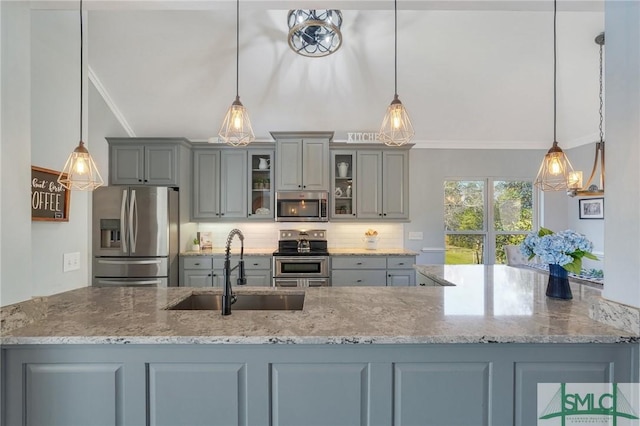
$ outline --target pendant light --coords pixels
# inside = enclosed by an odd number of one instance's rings
[[[295,52],[303,56],[310,57],[322,57],[327,56],[337,51],[342,46],[342,35],[340,30],[342,23],[342,15],[340,10],[330,9],[321,10],[309,9],[297,9],[289,11],[287,19],[289,29],[288,38],[288,42],[291,49]]]
[[[387,145],[392,146],[400,146],[409,142],[413,137],[415,133],[408,114],[404,106],[399,99],[397,87],[397,0],[394,0],[394,17],[395,21],[394,34],[394,53],[395,93],[392,101],[388,108],[381,127],[378,138]]]
[[[582,171],[575,171],[570,180],[570,189],[566,192],[570,197],[581,196],[603,196],[605,184],[605,144],[603,130],[603,52],[603,48],[605,41],[605,37],[604,33],[600,33],[595,39],[595,43],[599,45],[599,132],[600,140],[596,144],[594,161],[590,177],[584,187],[582,185]],[[597,172],[598,164],[600,167],[600,180],[599,185],[591,184]]]
[[[238,87],[239,89],[239,0],[237,0],[236,21],[236,41],[237,45],[236,54],[236,97],[226,114],[222,125],[219,131],[219,137],[223,142],[233,146],[245,146],[254,141],[255,137],[250,121],[248,113],[244,106],[240,101]]]
[[[565,190],[569,188],[569,181],[573,173],[573,169],[567,157],[558,144],[556,136],[557,128],[557,75],[557,55],[556,38],[557,0],[554,0],[553,40],[554,44],[553,73],[553,99],[554,103],[553,110],[554,141],[552,146],[547,153],[544,158],[535,179],[534,184],[543,191],[554,191]]]
[[[91,191],[103,185],[104,182],[97,168],[82,139],[83,129],[83,31],[82,0],[80,0],[80,141],[78,145],[70,155],[61,173],[58,177],[57,181],[66,188],[72,190],[87,190]]]

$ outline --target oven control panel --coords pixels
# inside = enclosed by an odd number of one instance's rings
[[[279,230],[279,240],[297,240],[302,237],[308,240],[326,240],[326,230]]]

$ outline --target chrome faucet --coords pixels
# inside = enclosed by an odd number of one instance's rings
[[[237,285],[246,285],[246,280],[243,256],[244,246],[244,237],[242,233],[239,229],[232,229],[227,238],[226,245],[224,269],[224,278],[225,282],[223,291],[221,313],[223,315],[231,315],[231,306],[236,300],[236,296],[233,294],[230,275],[233,270],[238,269],[238,274]],[[240,259],[238,264],[233,268],[230,267],[230,247],[234,236],[237,235],[240,240],[241,244]]]

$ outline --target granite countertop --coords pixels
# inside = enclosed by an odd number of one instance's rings
[[[2,321],[1,344],[123,344],[127,343],[150,344],[292,343],[311,344],[338,343],[386,343],[421,344],[456,343],[617,343],[639,342],[638,335],[591,320],[588,314],[592,297],[599,297],[600,290],[572,283],[573,301],[551,300],[544,295],[547,277],[534,271],[500,266],[440,266],[443,278],[457,285],[445,287],[334,287],[298,289],[244,288],[236,291],[241,298],[243,292],[305,293],[304,309],[300,311],[232,311],[232,315],[223,317],[219,311],[173,311],[164,309],[193,293],[219,293],[220,289],[174,288],[83,288],[2,308],[0,314]]]
[[[381,248],[374,250],[370,250],[362,248],[329,248],[328,250],[330,255],[338,255],[343,256],[347,255],[360,256],[415,256],[419,254],[417,252],[401,248]],[[181,252],[179,256],[206,256],[225,255],[225,248],[213,248],[215,249],[196,251],[191,251]],[[244,255],[259,256],[272,256],[273,252],[276,251],[276,248],[262,248],[248,249],[244,248]],[[232,247],[231,254],[239,254],[239,249]]]
[[[215,248],[211,249],[196,251],[186,251],[178,253],[181,256],[216,256],[225,255],[225,248]],[[244,248],[244,255],[251,256],[272,256],[273,252],[276,251],[276,248]],[[235,247],[231,249],[231,255],[240,255],[240,249]]]
[[[419,254],[414,251],[401,248],[380,248],[373,250],[366,249],[362,248],[328,248],[330,255],[343,256],[347,256],[351,255],[356,256],[416,256]]]

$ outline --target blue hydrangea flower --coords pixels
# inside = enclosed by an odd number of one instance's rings
[[[542,262],[550,264],[557,264],[563,266],[571,263],[576,259],[582,258],[587,252],[590,256],[594,245],[583,235],[571,230],[567,230],[556,233],[543,228],[540,232],[530,232],[525,238],[520,247],[521,253],[529,257],[536,255],[540,258]]]

